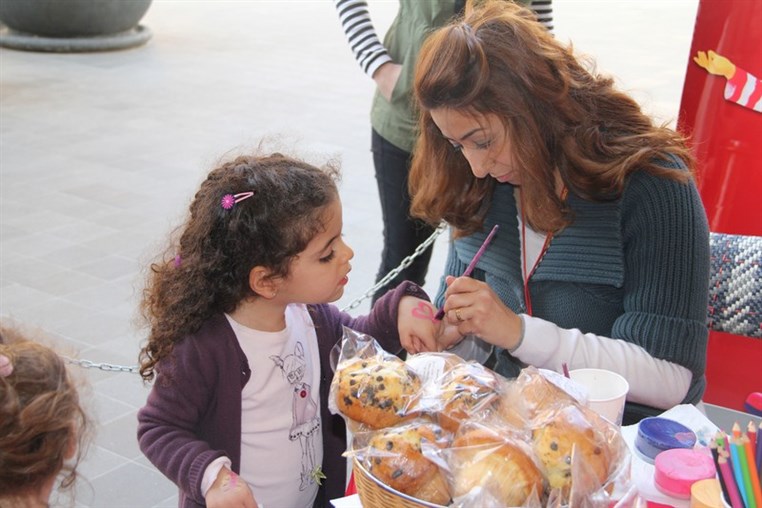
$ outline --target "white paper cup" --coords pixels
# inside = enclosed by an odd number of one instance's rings
[[[576,382],[587,392],[589,407],[605,418],[617,425],[621,425],[626,397],[629,389],[629,385],[626,379],[617,373],[603,369],[591,368],[571,370],[569,374],[572,381]]]

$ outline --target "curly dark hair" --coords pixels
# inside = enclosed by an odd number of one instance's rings
[[[62,358],[50,348],[31,340],[19,328],[0,322],[0,354],[10,361],[12,372],[0,376],[0,506],[6,506],[3,500],[10,498],[20,503],[23,498],[38,494],[50,479],[62,473],[60,486],[65,489],[73,486],[77,477],[76,468],[84,453],[91,422],[82,407],[77,388]],[[74,445],[76,449],[73,462],[68,461]]]
[[[141,304],[141,312],[150,329],[147,343],[140,353],[140,374],[146,382],[154,378],[157,363],[170,354],[175,343],[197,330],[214,314],[233,312],[244,299],[258,297],[249,286],[249,273],[256,265],[268,268],[274,276],[287,276],[292,259],[305,249],[311,239],[324,228],[322,210],[338,198],[337,181],[339,177],[338,168],[332,164],[319,168],[297,159],[277,153],[264,156],[240,156],[211,171],[190,204],[189,217],[173,236],[178,239],[172,242],[158,261],[151,264]],[[254,195],[226,209],[221,203],[223,196],[253,191]]]
[[[441,28],[428,37],[419,54],[414,81],[414,92],[420,111],[419,134],[409,179],[412,214],[434,224],[444,220],[457,228],[456,237],[481,229],[496,182],[493,178],[476,179],[465,157],[450,146],[431,117],[431,109],[447,108],[474,115],[496,114],[505,128],[515,157],[522,167],[521,189],[525,194],[527,222],[538,231],[557,232],[574,220],[557,191],[557,176],[570,191],[583,199],[602,201],[619,198],[626,178],[633,171],[640,170],[678,181],[689,181],[692,172],[665,168],[662,161],[679,158],[691,168],[694,162],[683,138],[672,129],[655,125],[630,96],[615,89],[613,79],[598,74],[582,59],[575,57],[572,47],[557,41],[537,20],[533,12],[509,2],[488,1],[467,10],[468,15]]]

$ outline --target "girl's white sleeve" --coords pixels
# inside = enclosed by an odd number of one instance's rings
[[[223,467],[231,468],[232,464],[231,460],[225,456],[217,458],[208,465],[204,472],[201,485],[202,496],[205,497],[208,491],[214,483]]]
[[[577,368],[594,367],[615,371],[625,377],[631,386],[626,400],[662,409],[670,408],[682,402],[688,391],[692,377],[691,371],[684,367],[669,361],[655,358],[640,346],[621,340],[604,337],[589,333],[584,335],[579,329],[563,329],[548,321],[523,314],[519,315],[524,323],[524,339],[511,354],[526,364],[561,372],[564,361],[570,370]]]

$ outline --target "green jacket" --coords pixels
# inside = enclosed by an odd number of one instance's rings
[[[416,136],[417,114],[414,107],[412,88],[415,65],[419,51],[427,35],[436,29],[446,24],[456,13],[456,0],[400,0],[400,8],[384,38],[384,45],[394,62],[402,65],[402,71],[389,102],[376,91],[371,110],[371,123],[373,128],[385,139],[401,149],[411,153]],[[517,3],[528,5],[531,0],[521,0]]]
[[[384,45],[394,62],[402,65],[401,73],[392,94],[391,101],[387,101],[377,90],[372,104],[371,115],[371,126],[385,139],[401,149],[411,153],[414,144],[416,129],[416,116],[412,94],[412,87],[415,63],[420,49],[427,35],[432,31],[442,26],[455,15],[455,0],[400,0],[400,8],[384,38]]]

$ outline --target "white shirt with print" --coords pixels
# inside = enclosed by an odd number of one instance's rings
[[[263,332],[246,327],[227,317],[248,360],[252,375],[242,392],[241,476],[249,484],[259,505],[269,508],[283,507],[310,508],[319,490],[314,476],[322,462],[323,455],[320,414],[320,369],[317,339],[313,324],[305,305],[289,305],[286,310],[286,328],[279,332]]]

